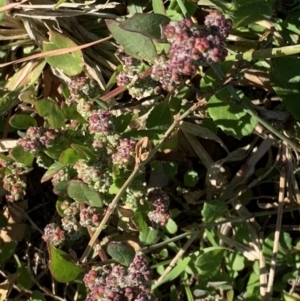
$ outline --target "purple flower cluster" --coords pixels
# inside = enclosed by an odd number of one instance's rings
[[[62,245],[65,240],[65,232],[58,227],[55,223],[50,223],[52,224],[48,224],[44,229],[44,234],[42,237],[43,240],[47,242],[47,241],[51,243],[55,246],[57,247]]]
[[[42,127],[29,127],[24,138],[19,139],[18,144],[19,145],[21,145],[24,149],[26,151],[36,154],[45,149],[50,147],[54,145],[54,142],[58,136],[58,132],[56,130],[52,129],[46,129]]]
[[[163,33],[165,37],[170,44],[170,50],[168,55],[161,55],[157,57],[152,68],[152,72],[151,77],[155,80],[161,82],[163,89],[172,92],[175,90],[176,86],[183,82],[184,78],[189,78],[195,75],[199,66],[219,62],[224,60],[227,54],[225,40],[228,35],[231,28],[231,21],[227,19],[218,11],[213,11],[205,18],[205,26],[201,27],[195,24],[189,19],[185,19],[181,21],[171,21],[164,29]]]
[[[119,144],[116,149],[116,151],[112,156],[112,162],[117,165],[121,168],[125,168],[132,164],[134,161],[135,149],[136,141],[134,140],[125,138],[125,139],[120,140]]]
[[[151,278],[151,273],[150,268],[145,258],[140,255],[136,255],[133,261],[130,265],[127,270],[122,266],[118,264],[100,266],[89,271],[84,277],[83,281],[90,292],[87,296],[86,301],[128,301],[132,300],[147,301],[159,301],[151,294],[149,282]]]
[[[111,117],[112,117],[111,113],[109,111],[101,110],[93,110],[89,118],[88,123],[89,121],[89,126],[88,128],[91,133],[100,133],[105,136],[114,132],[114,125],[113,125]]]
[[[80,220],[79,222],[82,227],[89,227],[93,229],[94,228],[98,227],[101,221],[101,217],[102,215],[98,210],[97,208],[90,206],[89,206],[86,208],[81,209],[79,216],[80,216]]]
[[[78,76],[76,77],[72,77],[70,82],[68,83],[68,87],[70,92],[73,97],[83,97],[88,96],[89,98],[93,98],[99,95],[100,91],[95,81],[89,79],[89,78],[82,76]]]
[[[158,188],[155,188],[148,193],[148,201],[153,205],[155,209],[154,210],[149,212],[148,215],[149,220],[153,222],[162,226],[165,226],[171,216],[171,213],[169,209],[169,198],[166,192]]]

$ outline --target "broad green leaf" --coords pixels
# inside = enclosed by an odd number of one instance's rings
[[[108,28],[117,42],[122,46],[127,54],[131,56],[140,60],[145,60],[150,62],[153,61],[157,54],[154,44],[150,38],[143,35],[139,33],[133,32],[129,32],[119,27],[120,23],[114,20],[105,20]]]
[[[286,301],[300,301],[300,295],[294,292],[295,293],[289,293],[285,291],[283,291],[283,300]]]
[[[170,161],[166,162],[162,162],[163,169],[165,174],[170,178],[172,178],[176,175],[178,171],[178,167],[176,162]]]
[[[107,252],[112,258],[113,259],[122,265],[128,267],[131,263],[133,260],[135,256],[135,250],[129,245],[123,242],[122,242],[113,241],[108,244],[107,248]]]
[[[165,225],[165,229],[169,232],[167,233],[174,234],[177,232],[178,228],[177,224],[175,222],[172,218],[169,218],[167,224]]]
[[[63,111],[58,105],[58,104],[53,101],[49,99],[44,99],[35,102],[35,107],[38,113],[41,117],[47,117],[52,128],[61,128],[65,123],[65,117]]]
[[[225,253],[225,249],[221,247],[214,247],[201,255],[200,255],[196,261],[196,265],[197,265],[199,269],[200,275],[206,275],[206,276],[210,275],[212,276],[219,271],[222,262],[224,258]],[[206,251],[205,248],[204,251]]]
[[[166,277],[160,282],[156,284],[152,285],[151,289],[153,290],[164,283],[171,281],[175,279],[182,274],[191,259],[191,257],[187,257],[183,259],[179,259],[176,265],[171,271],[172,272],[168,273]]]
[[[227,264],[228,269],[236,271],[241,271],[244,269],[245,265],[245,257],[237,251],[235,249],[234,251],[230,253],[228,257],[226,258]]]
[[[19,273],[19,276],[17,280],[17,284],[26,289],[30,289],[34,284],[34,283],[31,278],[29,272],[26,267],[25,267],[22,265],[17,268],[17,272]]]
[[[96,157],[96,155],[92,147],[84,146],[86,145],[75,144],[71,144],[71,148],[75,150],[79,153],[85,156],[86,158],[91,159],[95,159]]]
[[[236,28],[243,26],[246,26],[257,21],[264,20],[269,20],[272,15],[272,6],[262,1],[251,1],[251,3],[246,3],[237,8],[232,14],[231,17],[233,21],[233,27]]]
[[[46,60],[51,67],[59,69],[64,72],[68,76],[74,76],[78,75],[83,71],[83,67],[84,63],[81,50],[77,50],[70,53],[59,55],[47,57]],[[43,42],[43,51],[48,51],[66,48],[76,47],[77,45],[69,38],[62,34],[52,31],[49,33],[50,39],[49,37],[49,42]]]
[[[139,239],[143,244],[148,245],[152,245],[156,240],[157,242],[158,232],[158,231],[149,227],[148,227],[146,231],[142,232],[140,232]]]
[[[76,108],[71,105],[72,106],[68,106],[68,105],[64,103],[62,107],[63,112],[66,118],[70,120],[75,120],[82,124],[87,122],[77,110]]]
[[[59,158],[59,162],[65,165],[70,164],[75,164],[78,160],[83,159],[86,157],[84,156],[72,148],[67,148],[69,149],[64,150],[61,154]]]
[[[219,92],[210,98],[207,104],[208,113],[214,121],[216,125],[229,135],[231,135],[239,139],[252,133],[256,126],[258,122],[240,107],[233,103],[231,99],[231,95],[227,89],[224,89]],[[245,103],[250,106],[251,104],[248,99],[249,98],[239,96]]]
[[[166,11],[163,0],[152,0],[152,6],[154,13],[159,14],[166,15]]]
[[[12,116],[9,121],[9,124],[13,127],[17,129],[26,129],[26,130],[31,126],[37,126],[37,123],[35,119],[31,116],[27,114],[23,113],[19,113]]]
[[[54,193],[58,195],[63,195],[67,194],[67,191],[69,183],[68,181],[60,181],[62,182],[58,182],[53,188]]]
[[[25,165],[26,166],[31,166],[35,157],[34,154],[25,151],[22,146],[18,145],[10,150],[10,156],[16,161]]]
[[[4,264],[7,260],[11,258],[11,257],[15,252],[15,251],[17,244],[15,241],[7,242],[3,242],[1,239],[0,241],[0,265],[3,269]]]
[[[205,202],[205,203],[201,212],[201,213],[203,217],[203,221],[206,223],[210,223],[216,221],[218,218],[223,216],[227,211],[228,210],[226,204],[223,202],[219,200],[213,200]]]
[[[36,291],[33,291],[29,300],[30,301],[46,301],[46,300],[43,294],[39,291],[35,290]]]
[[[1,90],[0,88],[0,115],[2,115],[6,113],[15,106],[19,103],[18,95],[19,91],[18,90],[14,91],[9,91]]]
[[[147,128],[150,129],[154,129],[152,128],[159,129],[165,129],[165,128],[170,126],[173,120],[173,118],[170,110],[168,101],[164,101],[153,108],[150,113],[147,119],[146,124]]]
[[[87,204],[97,207],[102,207],[103,205],[101,197],[99,193],[92,189],[88,187],[88,185],[78,180],[73,180],[69,182],[67,192],[68,190],[68,196],[72,198],[76,201]]]
[[[193,187],[197,184],[199,180],[199,176],[197,172],[193,170],[191,170],[187,171],[184,175],[184,185],[188,186],[189,187]]]
[[[67,259],[70,258],[70,255],[61,250],[56,248],[50,243],[48,243],[48,250],[50,258],[49,263],[49,268],[52,275],[55,280],[62,283],[67,283],[72,281],[76,279],[83,270],[81,267]]]
[[[59,171],[65,167],[65,164],[63,164],[59,162],[55,162],[50,166],[43,176],[41,180],[41,183],[45,182],[49,180]]]
[[[115,131],[118,133],[123,133],[126,129],[132,119],[132,114],[130,113],[126,113],[114,118],[113,122],[115,127]]]
[[[154,39],[158,40],[162,40],[162,26],[166,26],[170,22],[170,18],[166,16],[161,14],[152,13],[150,14],[135,14],[132,18],[128,19],[122,23],[120,25],[121,28],[128,31],[135,32],[139,33]]]

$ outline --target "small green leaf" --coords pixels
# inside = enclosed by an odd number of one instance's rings
[[[86,158],[91,159],[95,159],[96,157],[96,155],[92,147],[87,146],[79,144],[71,144],[71,148],[75,150],[79,153],[85,156]]]
[[[17,280],[18,285],[26,289],[30,289],[33,285],[34,283],[31,279],[30,275],[27,269],[27,268],[22,265],[23,266],[21,266],[17,268],[17,272],[19,273],[19,276]]]
[[[203,220],[206,223],[210,223],[216,221],[218,218],[223,216],[227,211],[228,210],[226,204],[223,202],[219,200],[213,200],[205,202],[202,212]]]
[[[69,260],[66,259],[70,257],[70,255],[59,249],[55,248],[52,244],[48,243],[48,250],[50,258],[49,264],[49,268],[51,273],[53,277],[57,281],[62,283],[66,283],[70,282],[74,280],[78,277],[81,272],[83,272],[82,268]]]
[[[177,225],[173,219],[169,218],[167,224],[166,223],[165,227],[168,232],[168,233],[173,234],[175,234],[176,233],[178,229]]]
[[[170,178],[172,179],[177,173],[178,172],[178,168],[177,163],[172,161],[167,161],[169,162],[162,162],[163,169],[165,174]]]
[[[69,182],[68,187],[68,196],[72,198],[76,201],[87,204],[97,207],[102,207],[103,205],[101,197],[99,193],[88,187],[88,185],[78,180],[73,180]]]
[[[23,147],[19,145],[10,150],[10,156],[16,161],[25,165],[26,166],[31,166],[35,157],[32,153],[24,151]]]
[[[29,300],[30,301],[46,301],[46,300],[43,294],[39,291],[35,290],[36,291],[33,291]]]
[[[39,291],[35,290],[36,291],[33,291],[29,300],[30,301],[46,301],[46,300],[43,294]]]
[[[150,14],[135,14],[132,18],[128,19],[122,23],[120,25],[121,28],[128,31],[135,32],[142,34],[149,37],[157,40],[161,40],[162,38],[162,26],[166,26],[170,22],[170,18],[166,16],[161,14],[152,13]]]
[[[139,33],[133,32],[129,32],[119,27],[120,23],[114,20],[105,20],[108,28],[117,42],[122,46],[127,54],[137,59],[141,60],[145,60],[150,62],[154,60],[157,55],[156,49],[151,39]]]
[[[163,0],[152,0],[152,5],[154,13],[159,14],[166,15],[166,11]]]
[[[224,258],[225,251],[224,248],[220,247],[210,247],[212,248],[207,248],[207,252],[204,248],[205,253],[199,256],[197,260],[196,261],[196,265],[198,266],[200,275],[213,275],[218,272],[219,269]]]
[[[184,184],[189,187],[193,187],[198,183],[199,179],[198,173],[196,171],[192,170],[188,171],[187,171],[184,176]]]
[[[147,245],[151,245],[157,240],[158,232],[158,231],[149,227],[148,227],[146,231],[145,232],[141,232],[139,236],[139,240],[144,244]]]
[[[250,3],[246,3],[242,5],[235,10],[231,16],[231,17],[233,21],[233,27],[236,28],[243,26],[246,26],[257,21],[264,20],[268,20],[271,18],[272,14],[272,6],[262,1],[251,1]]]
[[[131,263],[133,260],[135,256],[135,251],[132,247],[127,244],[123,242],[119,242],[113,241],[108,244],[107,248],[107,252],[112,258],[113,259],[122,265],[128,267]]]
[[[69,182],[67,181],[60,181],[62,182],[58,182],[53,188],[54,193],[58,195],[62,195],[67,194],[67,190]]]
[[[6,1],[4,0],[0,0],[0,6],[1,8],[5,6],[4,5],[6,4]],[[0,13],[0,21],[3,19],[4,13]]]
[[[132,119],[132,114],[130,113],[126,113],[114,118],[113,122],[115,127],[115,131],[118,133],[123,133],[126,129]]]
[[[77,110],[76,108],[71,105],[69,107],[65,102],[62,107],[63,112],[65,116],[68,120],[75,120],[82,124],[87,123],[87,122]]]
[[[49,180],[59,171],[65,167],[65,164],[63,164],[59,162],[55,162],[50,166],[43,176],[41,180],[41,183],[45,182]]]
[[[81,50],[77,50],[70,53],[65,54],[46,57],[46,61],[51,67],[59,69],[63,71],[66,75],[70,76],[74,76],[78,75],[83,71],[83,67],[84,63]],[[50,51],[65,48],[71,48],[77,46],[73,41],[64,35],[53,31],[49,32],[50,39],[49,37],[49,42],[43,42],[43,51]]]
[[[59,158],[59,162],[66,165],[69,164],[75,164],[78,160],[82,159],[86,158],[85,157],[75,150],[71,148],[67,148],[69,149],[64,150],[61,154]]]
[[[164,101],[156,106],[154,108],[150,113],[147,119],[146,124],[147,128],[150,129],[154,129],[152,128],[159,129],[165,129],[165,128],[170,126],[173,120],[168,101]]]
[[[226,257],[227,263],[228,270],[229,269],[235,271],[241,271],[244,269],[245,265],[245,257],[239,253],[239,252],[235,250],[236,251],[231,252],[227,258]]]
[[[18,90],[12,91],[8,91],[0,90],[0,115],[2,115],[6,113],[20,102],[18,98],[18,94],[19,92]]]
[[[27,114],[23,113],[19,113],[12,116],[9,121],[9,124],[13,127],[17,129],[26,129],[26,130],[31,126],[37,126],[37,123],[35,119],[31,116]]]
[[[224,89],[219,92],[211,97],[207,104],[208,113],[212,118],[217,126],[221,128],[226,134],[231,135],[239,139],[252,133],[256,126],[257,122],[255,118],[251,116],[243,110],[243,108],[238,106],[232,102],[230,102],[231,96],[227,89]],[[243,96],[242,99],[247,105],[251,105],[249,99]]]
[[[44,99],[35,102],[35,107],[38,113],[41,117],[47,117],[52,128],[61,128],[65,123],[65,117],[63,112],[61,108],[53,101],[49,99]]]
[[[3,269],[4,264],[7,260],[11,258],[11,257],[15,252],[15,251],[17,244],[15,241],[7,242],[3,242],[1,239],[0,258],[0,265]]]

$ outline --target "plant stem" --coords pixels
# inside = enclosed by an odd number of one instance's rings
[[[293,45],[291,46],[287,46],[276,48],[263,49],[263,50],[248,51],[241,54],[231,55],[227,56],[225,60],[228,61],[253,60],[251,59],[263,59],[279,57],[297,54],[298,53],[300,53],[300,45]]]

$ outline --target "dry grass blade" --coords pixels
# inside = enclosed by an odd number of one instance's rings
[[[11,3],[6,5],[1,8],[0,9],[0,13],[7,11],[16,7],[22,3],[24,3],[28,1],[29,0],[22,0],[21,2],[15,3]]]

